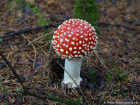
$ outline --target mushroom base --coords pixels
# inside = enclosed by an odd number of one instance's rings
[[[63,83],[67,84],[68,86],[68,88],[72,88],[77,87],[78,84],[79,86],[80,85],[80,81],[82,81],[82,78],[80,76],[81,62],[82,60],[81,59],[77,60],[72,60],[70,61],[66,59],[65,62],[65,69],[68,71],[66,72],[65,70],[64,72],[64,78],[62,82]],[[71,76],[75,81],[77,84],[77,85],[75,84],[73,80],[71,79],[67,73],[68,72]]]

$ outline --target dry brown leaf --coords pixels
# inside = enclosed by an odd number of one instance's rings
[[[26,3],[33,3],[34,5],[35,1],[33,0],[25,0]]]
[[[104,53],[108,53],[108,49],[107,48],[103,48]]]
[[[50,5],[55,3],[55,0],[46,0],[47,4]]]

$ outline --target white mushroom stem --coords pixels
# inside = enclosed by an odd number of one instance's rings
[[[81,63],[82,59],[76,60],[69,60],[65,59],[65,67],[66,71],[64,71],[64,78],[62,82],[63,83],[67,84],[68,86],[68,88],[72,88],[77,87],[78,84],[79,86],[80,84],[80,82],[82,79],[80,76]],[[74,82],[67,73],[68,72],[75,81],[77,84],[77,85],[75,83]]]

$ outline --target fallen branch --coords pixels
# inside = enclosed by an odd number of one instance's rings
[[[130,30],[138,30],[135,28],[126,26],[119,24],[113,24],[105,22],[100,22],[99,25],[105,24],[106,25],[110,25],[114,26],[123,27]]]
[[[140,69],[136,69],[134,70],[133,70],[127,73],[123,73],[120,77],[120,78],[125,77],[132,73],[136,71],[140,71]]]
[[[29,45],[40,39],[45,37],[55,32],[53,31],[49,33],[47,33],[47,34],[37,38],[32,41],[31,41],[27,44]]]
[[[27,91],[28,93],[27,87],[26,89],[25,85],[19,76],[16,72],[14,68],[10,65],[9,61],[5,58],[1,51],[0,50],[0,55],[9,67],[11,69],[15,76],[18,80],[22,86],[26,93]]]
[[[5,57],[2,52],[3,51],[0,51],[0,55],[6,63],[10,68],[14,74],[15,76],[18,80],[22,86],[22,88],[23,88],[25,93],[28,95],[36,97],[43,99],[49,99],[50,100],[59,102],[68,104],[69,105],[84,105],[79,99],[77,100],[72,101],[74,100],[71,100],[66,99],[55,97],[57,96],[51,96],[53,95],[49,93],[45,93],[48,95],[43,95],[37,94],[33,91],[28,91],[26,87],[25,86],[25,85],[22,81],[18,74],[16,73],[15,69],[11,66],[9,62]]]
[[[15,105],[13,104],[12,103],[10,100],[9,96],[8,96],[6,88],[2,81],[2,78],[0,74],[0,81],[1,87],[4,93],[6,99],[9,105]]]
[[[18,34],[26,33],[32,31],[45,28],[53,27],[57,27],[59,24],[54,25],[56,24],[48,24],[50,25],[45,25],[43,26],[30,29],[20,30],[12,33],[6,34],[5,35],[0,37],[1,40],[6,40],[4,39],[12,37]]]
[[[127,34],[121,33],[117,31],[106,28],[99,27],[95,27],[95,28],[103,30],[111,31],[121,35],[125,35],[123,36],[130,38],[128,39],[132,40],[134,40],[132,41],[136,43],[136,39],[133,37]],[[99,35],[99,37],[100,37],[100,36]]]

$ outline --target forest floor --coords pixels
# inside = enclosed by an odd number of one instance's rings
[[[138,105],[138,102],[140,102],[140,0],[97,0],[101,15],[101,18],[99,23],[99,27],[94,27],[99,29],[101,33],[98,33],[98,45],[96,50],[96,54],[94,53],[89,57],[83,59],[82,63],[81,76],[84,79],[81,83],[80,88],[72,89],[68,89],[67,86],[62,87],[61,83],[63,76],[63,70],[57,62],[58,60],[64,67],[64,60],[59,57],[51,47],[51,42],[53,33],[61,23],[66,20],[73,18],[73,12],[75,0],[24,0],[26,1],[18,0],[0,0],[0,51],[10,63],[24,84],[24,86],[29,92],[33,92],[35,94],[31,94],[24,91],[20,82],[8,66],[4,60],[0,56],[0,105],[65,105],[67,99],[71,100],[76,103],[77,102],[73,100],[80,100],[84,104],[94,105],[119,104],[126,105],[124,104]],[[51,95],[55,96],[57,97],[52,97]]]

